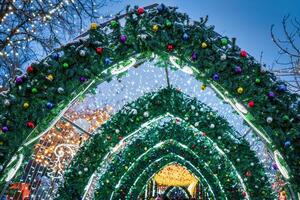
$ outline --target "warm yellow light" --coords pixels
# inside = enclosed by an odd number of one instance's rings
[[[187,187],[191,185],[195,185],[198,181],[193,174],[192,174],[185,168],[178,164],[173,164],[169,165],[164,168],[154,176],[154,179],[158,185],[163,186],[170,186]]]

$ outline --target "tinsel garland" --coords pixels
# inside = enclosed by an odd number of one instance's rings
[[[166,52],[170,55],[175,55],[183,61],[189,62],[204,75],[200,78],[217,82],[221,85],[234,97],[244,105],[248,105],[249,100],[255,102],[249,111],[254,117],[253,122],[265,128],[274,145],[283,155],[292,171],[291,182],[299,187],[300,179],[300,140],[299,99],[298,95],[289,93],[285,88],[285,83],[276,80],[274,75],[262,69],[261,65],[225,37],[221,36],[215,32],[213,26],[207,26],[204,18],[191,24],[188,15],[177,12],[176,8],[165,7],[161,10],[154,8],[142,14],[138,15],[136,10],[127,8],[126,22],[123,28],[117,17],[112,23],[105,27],[93,27],[85,38],[81,38],[60,48],[40,62],[30,64],[32,69],[25,74],[16,78],[9,88],[9,92],[1,94],[0,114],[0,120],[2,132],[0,136],[1,148],[1,164],[5,166],[35,126],[49,122],[58,114],[60,109],[53,109],[47,105],[56,105],[63,107],[67,105],[72,94],[78,92],[78,88],[88,80],[92,80],[115,63],[138,53],[154,52],[165,59],[161,51]],[[107,74],[100,77],[105,79],[111,75]],[[29,102],[29,106],[24,107],[24,102]],[[242,70],[235,70],[238,65]],[[290,145],[285,145],[288,140]]]
[[[120,136],[122,138],[136,130],[144,123],[152,119],[168,112],[183,119],[198,128],[205,133],[223,149],[228,153],[227,155],[241,173],[245,174],[250,168],[253,174],[257,174],[257,176],[254,181],[254,175],[250,178],[248,183],[253,186],[254,191],[258,191],[254,187],[263,188],[268,185],[267,180],[264,176],[264,172],[263,167],[259,163],[253,151],[251,151],[246,141],[242,139],[234,139],[233,131],[225,120],[218,116],[209,108],[195,99],[191,98],[177,90],[171,88],[167,89],[163,89],[158,92],[148,94],[125,106],[122,110],[117,113],[105,124],[98,130],[98,134],[90,141],[86,144],[75,158],[65,176],[65,183],[60,194],[63,196],[69,196],[75,192],[75,196],[80,194],[92,173],[95,171],[106,153],[120,141]],[[88,173],[83,170],[85,166],[89,166]],[[207,124],[214,124],[215,128],[210,128]],[[82,171],[82,175],[78,175],[78,171]],[[256,192],[256,195],[263,195],[259,192]],[[124,168],[117,168],[114,170],[121,170]],[[196,138],[193,142],[197,143]],[[133,156],[135,151],[133,147]]]

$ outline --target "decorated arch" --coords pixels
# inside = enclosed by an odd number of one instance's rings
[[[220,35],[214,31],[214,26],[207,26],[207,18],[202,18],[198,21],[191,21],[187,14],[176,12],[177,8],[160,5],[153,5],[145,8],[127,8],[125,15],[117,15],[114,19],[99,25],[93,23],[88,31],[71,42],[59,48],[40,62],[32,63],[24,74],[12,81],[9,90],[1,93],[0,118],[2,127],[0,136],[1,158],[1,184],[4,189],[1,194],[12,195],[8,192],[17,188],[18,192],[12,194],[13,197],[26,198],[26,194],[39,198],[38,185],[32,178],[28,178],[31,166],[38,166],[38,170],[33,175],[39,174],[40,170],[51,166],[55,169],[40,174],[39,181],[44,176],[51,176],[52,185],[49,190],[47,198],[68,199],[128,199],[144,197],[150,194],[149,188],[154,188],[150,179],[164,166],[175,162],[185,166],[199,179],[198,192],[203,187],[204,196],[210,199],[273,199],[283,194],[290,199],[299,198],[300,166],[300,147],[299,96],[289,92],[284,82],[277,80],[275,76],[267,71],[246,52],[236,45],[236,40]],[[69,117],[65,113],[77,102],[96,91],[98,86],[115,81],[120,83],[130,70],[137,70],[147,62],[156,62],[155,66],[161,72],[156,76],[165,79],[165,85],[155,89],[143,91],[125,103],[121,103],[114,113],[109,106],[83,116],[94,126],[83,127],[78,115]],[[191,77],[200,90],[211,90],[221,102],[228,105],[249,129],[246,134],[241,136],[237,127],[232,126],[233,122],[210,107],[211,101],[207,100],[205,105],[191,93],[187,94],[178,86],[186,81],[190,83],[190,79],[181,79],[182,82],[172,83],[172,73],[177,70]],[[268,166],[260,160],[259,149],[253,147],[256,142],[265,148],[274,163]],[[268,173],[269,168],[274,169],[284,181],[279,191],[274,191],[274,174]],[[67,145],[41,145],[39,141],[50,141],[57,137],[70,141]],[[146,69],[140,83],[144,84],[150,73]],[[103,93],[108,93],[113,89],[114,85],[108,85]],[[128,98],[132,92],[126,92],[123,97]],[[79,134],[74,137],[72,126]],[[55,131],[68,134],[59,136]],[[118,103],[124,100],[113,99]],[[58,159],[55,163],[51,157]],[[68,159],[61,162],[60,158]]]

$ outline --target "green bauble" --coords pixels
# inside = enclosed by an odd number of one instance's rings
[[[227,38],[222,38],[221,41],[221,45],[224,46],[228,45],[228,41]]]
[[[258,78],[256,78],[255,83],[258,84],[262,81]]]
[[[34,95],[35,94],[38,92],[37,87],[36,89],[35,87],[31,89],[31,91]]]
[[[289,121],[289,116],[288,115],[284,115],[282,118],[284,122],[285,120],[285,122]]]
[[[170,20],[166,20],[165,23],[166,27],[171,27],[172,26],[172,22]]]
[[[63,63],[63,68],[67,69],[68,67],[69,69],[69,64],[67,63]]]
[[[111,23],[111,27],[114,28],[118,27],[118,22],[114,20],[112,20]]]

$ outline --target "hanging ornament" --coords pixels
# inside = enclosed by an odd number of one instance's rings
[[[260,84],[261,82],[262,81],[258,78],[256,78],[255,81],[256,84]]]
[[[162,12],[165,11],[166,7],[164,4],[161,4],[157,6],[157,8],[158,12]]]
[[[219,79],[219,75],[217,73],[213,75],[213,80],[218,81]]]
[[[288,115],[284,115],[282,118],[284,122],[288,122],[289,120],[289,116]]]
[[[252,100],[248,102],[248,106],[251,108],[255,106],[254,100],[253,102]]]
[[[30,65],[31,66],[28,66],[26,70],[28,74],[33,73],[34,72],[34,68]]]
[[[55,105],[51,102],[47,102],[46,106],[48,109],[52,109],[54,106]]]
[[[201,85],[201,89],[203,92],[206,88],[206,85],[204,84]]]
[[[63,68],[67,69],[68,67],[69,69],[69,64],[67,63],[63,63]]]
[[[7,127],[6,125],[1,127],[3,128],[1,129],[3,133],[5,133],[9,131],[8,125]]]
[[[205,49],[206,47],[207,49],[208,45],[206,42],[202,42],[201,44],[201,48]]]
[[[10,100],[9,99],[5,99],[4,102],[3,102],[6,107],[10,106],[11,104]]]
[[[252,175],[251,171],[248,170],[245,174],[247,177],[251,177]]]
[[[87,172],[88,170],[87,166],[86,168],[85,166],[84,171]]]
[[[283,92],[287,91],[287,86],[284,84],[280,84],[278,87],[278,91]]]
[[[78,171],[78,175],[82,175],[82,171]]]
[[[57,60],[55,61],[59,60],[60,55],[58,53],[54,53],[51,55],[52,59]]]
[[[198,57],[197,53],[193,52],[191,56],[192,61],[196,61]]]
[[[291,141],[287,140],[284,144],[285,149],[286,148],[289,148],[291,145]]]
[[[167,19],[165,22],[166,27],[170,28],[172,26],[172,22],[171,21]]]
[[[159,29],[159,27],[156,23],[155,26],[154,24],[152,28],[153,32],[157,32]]]
[[[26,125],[27,127],[32,129],[36,127],[35,126],[34,122],[30,121],[26,123]]]
[[[142,15],[145,11],[145,10],[143,7],[139,7],[137,10],[137,14],[140,15]]]
[[[222,54],[220,59],[223,61],[227,59],[227,58],[226,54]]]
[[[271,117],[267,117],[266,122],[267,120],[268,125],[269,124],[273,122],[273,118]]]
[[[111,23],[111,27],[114,28],[118,27],[118,22],[114,20],[112,20]]]
[[[274,92],[270,91],[268,94],[269,99],[271,99],[271,100],[275,98],[275,96],[276,96]]]
[[[224,46],[228,45],[228,41],[227,38],[221,38],[221,45]]]
[[[244,58],[247,57],[247,52],[244,50],[243,49],[240,53],[240,56]]]
[[[81,82],[82,83],[88,80],[86,79],[88,78],[86,78],[82,76],[79,78],[80,83]]]
[[[91,23],[90,28],[92,30],[96,30],[97,28],[97,24],[95,23]]]
[[[32,94],[36,94],[38,92],[37,87],[36,89],[35,87],[31,89]]]
[[[184,33],[182,37],[182,38],[184,41],[188,41],[190,37],[189,36],[187,33]]]
[[[27,102],[26,101],[23,105],[24,110],[25,109],[29,108],[30,104]]]
[[[110,58],[105,58],[104,62],[105,64],[106,65],[110,65],[112,62]]]
[[[96,50],[97,54],[102,55],[103,51],[103,48],[101,47],[97,47]]]
[[[236,74],[240,74],[242,72],[242,68],[239,66],[235,66],[234,70]]]
[[[15,81],[17,85],[21,85],[23,82],[23,78],[21,77],[16,77]]]
[[[210,128],[213,129],[215,128],[215,124],[210,124]]]
[[[173,51],[174,49],[174,48],[173,44],[168,44],[167,47],[168,51]]]
[[[143,113],[143,116],[147,118],[148,116],[149,118],[149,112],[147,111]]]
[[[53,81],[54,80],[54,76],[52,74],[48,74],[50,75],[47,75],[46,79],[50,81]]]
[[[241,94],[244,92],[244,89],[241,87],[238,87],[237,91],[240,95]]]
[[[121,43],[125,43],[127,39],[126,35],[121,35],[120,37],[120,41]]]
[[[63,94],[64,92],[64,88],[60,87],[57,89],[57,91],[59,94]]]
[[[85,50],[81,50],[80,49],[79,54],[81,57],[85,57],[86,55],[86,51]]]

